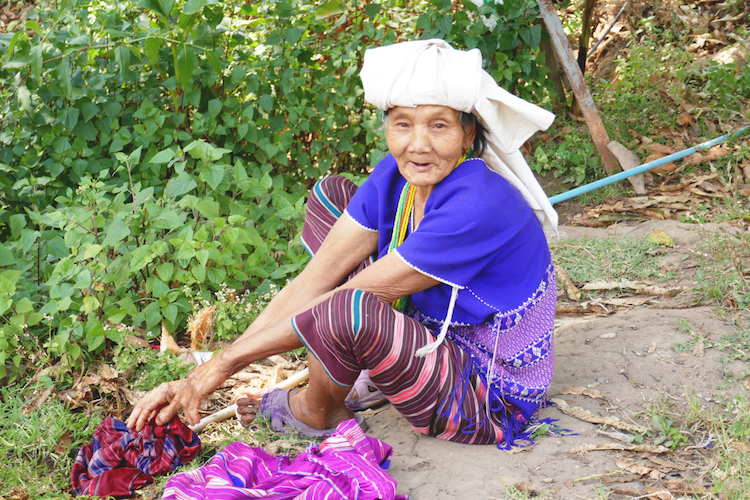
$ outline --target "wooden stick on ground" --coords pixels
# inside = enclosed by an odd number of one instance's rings
[[[236,416],[237,405],[234,404],[205,417],[197,424],[190,427],[193,432],[198,433],[202,431],[208,424],[215,422],[220,422]],[[295,387],[305,382],[309,379],[309,372],[308,368],[306,368],[287,379],[283,380],[269,388],[270,389],[280,388],[281,389],[287,389]]]

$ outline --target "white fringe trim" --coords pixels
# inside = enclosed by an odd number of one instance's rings
[[[439,335],[435,341],[422,347],[416,351],[415,356],[420,357],[424,357],[433,352],[441,345],[446,335],[451,322],[455,304],[457,300],[457,296],[459,291],[459,287],[453,286],[448,310],[446,318],[441,328]]]

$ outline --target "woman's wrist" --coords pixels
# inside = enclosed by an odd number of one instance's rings
[[[187,377],[188,381],[196,387],[201,387],[200,393],[209,394],[224,382],[234,373],[223,358],[226,350],[222,350],[204,363],[196,367]]]

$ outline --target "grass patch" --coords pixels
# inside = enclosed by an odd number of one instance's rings
[[[508,486],[506,485],[503,492],[505,500],[528,500],[532,499],[541,500],[548,500],[551,498],[543,493],[540,493],[529,489],[524,485],[516,485]]]
[[[734,234],[726,231],[722,231],[705,237],[698,245],[698,254],[699,268],[695,275],[703,298],[713,300],[718,304],[731,309],[746,310],[750,305],[750,235],[740,232]]]
[[[715,451],[713,457],[713,462],[710,473],[714,481],[714,492],[727,500],[743,500],[750,496],[750,446],[748,442],[750,435],[750,403],[745,395],[736,396],[726,403],[724,411],[720,414],[712,414],[706,415],[706,420],[714,440],[712,447]]]
[[[568,239],[550,244],[555,263],[564,269],[574,283],[586,283],[602,280],[606,281],[641,280],[655,278],[662,280],[669,280],[672,275],[666,275],[662,272],[659,260],[651,253],[660,246],[646,240],[608,238],[598,239],[586,237],[574,239]]]
[[[91,441],[95,429],[104,417],[101,411],[72,412],[63,402],[52,398],[31,412],[23,412],[28,403],[14,388],[2,388],[3,403],[0,407],[0,489],[2,495],[12,495],[20,491],[28,494],[28,498],[45,498],[70,492],[70,472],[80,447]]]

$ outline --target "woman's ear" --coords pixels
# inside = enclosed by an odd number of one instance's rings
[[[476,134],[476,124],[472,124],[468,131],[465,134],[463,142],[463,150],[467,151],[473,144]]]

